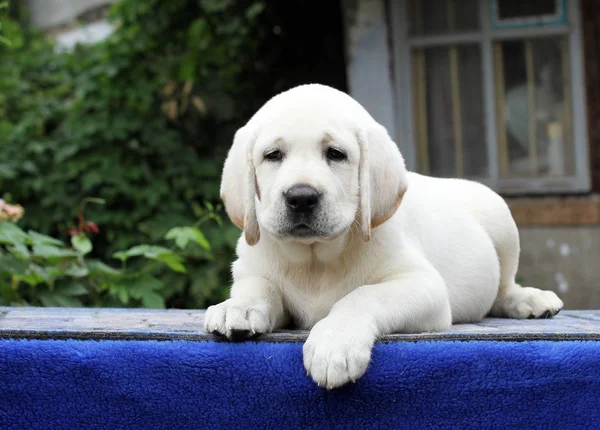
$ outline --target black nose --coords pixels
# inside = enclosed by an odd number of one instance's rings
[[[293,213],[311,213],[319,202],[320,194],[315,188],[307,185],[295,185],[288,190],[285,194],[286,205]]]

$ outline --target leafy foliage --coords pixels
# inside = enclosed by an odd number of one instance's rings
[[[3,24],[1,20],[0,22],[0,45],[10,46],[11,43],[9,39],[8,39],[2,35],[2,28]],[[6,1],[0,1],[0,13],[7,10],[8,8],[8,2]]]
[[[92,243],[85,233],[79,233],[72,237],[72,248],[67,247],[63,242],[48,236],[32,231],[25,232],[16,225],[7,221],[0,221],[0,305],[84,306],[141,306],[155,308],[165,308],[165,299],[169,298],[164,282],[156,276],[162,265],[177,273],[186,273],[185,258],[181,252],[186,251],[189,241],[183,247],[181,242],[176,246],[170,248],[156,245],[137,245],[125,251],[115,253],[114,258],[122,261],[122,267],[118,269],[94,259],[85,260],[85,255],[91,251]],[[127,269],[126,262],[134,257],[144,257],[132,271]],[[179,228],[178,231],[193,231],[196,238],[204,236],[196,226]],[[170,234],[171,238],[177,241],[180,236]],[[202,245],[205,250],[209,249],[208,244],[203,241]]]
[[[206,213],[202,202],[217,204],[221,164],[234,132],[256,107],[250,102],[252,85],[244,78],[254,66],[252,56],[263,37],[263,31],[257,23],[264,7],[261,1],[187,0],[121,0],[109,11],[116,30],[106,41],[92,46],[79,46],[72,52],[57,52],[53,44],[34,31],[4,17],[0,18],[3,39],[11,42],[0,46],[0,190],[11,191],[3,197],[8,201],[19,201],[27,210],[21,223],[27,228],[57,237],[63,236],[76,214],[78,203],[92,194],[106,201],[105,207],[89,207],[87,213],[102,229],[92,244],[80,235],[72,237],[73,251],[55,245],[37,251],[60,254],[68,252],[107,260],[116,250],[130,248],[121,258],[139,255],[159,261],[178,272],[182,272],[182,261],[156,248],[131,248],[138,243],[154,243],[163,239],[166,233],[183,250],[189,241],[197,244],[187,276],[175,278],[171,269],[157,275],[169,288],[170,305],[180,307],[200,307],[222,299],[229,281],[229,267],[238,230],[229,223],[211,223],[204,232],[188,227],[172,230],[180,225],[192,225]]]

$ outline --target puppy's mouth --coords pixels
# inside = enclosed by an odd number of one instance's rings
[[[296,225],[289,230],[289,235],[295,237],[304,238],[320,236],[321,235],[310,226],[306,224],[302,223]]]
[[[348,229],[344,229],[333,233],[328,232],[326,233],[313,227],[308,224],[303,223],[299,223],[288,229],[282,234],[280,234],[281,239],[286,238],[293,241],[296,240],[301,242],[305,242],[307,241],[311,243],[315,241],[324,242],[334,240],[348,231]]]

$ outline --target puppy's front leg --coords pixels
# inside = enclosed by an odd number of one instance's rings
[[[308,373],[319,386],[330,389],[355,381],[364,374],[370,361],[372,347],[379,336],[397,332],[443,331],[451,326],[451,314],[449,301],[444,283],[440,275],[432,269],[424,271],[414,271],[378,284],[361,286],[343,298],[333,306],[329,314],[313,327],[303,349],[304,365]]]
[[[231,298],[217,305],[211,306],[207,309],[205,316],[205,331],[212,333],[221,334],[232,340],[239,340],[259,334],[270,332],[274,329],[284,326],[288,318],[284,309],[280,290],[264,278],[256,277],[248,277],[235,282],[231,291]]]

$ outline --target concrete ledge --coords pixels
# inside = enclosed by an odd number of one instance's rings
[[[176,310],[64,308],[28,308],[0,307],[0,338],[23,339],[131,340],[213,340],[218,341],[222,339],[204,331],[204,311]],[[383,337],[380,342],[400,341],[439,340],[482,340],[505,341],[540,340],[600,340],[600,310],[593,311],[563,311],[554,318],[545,320],[518,320],[489,318],[477,324],[462,324],[453,326],[449,332],[412,334],[396,334]],[[284,330],[262,336],[256,339],[265,342],[305,342],[308,331]]]

